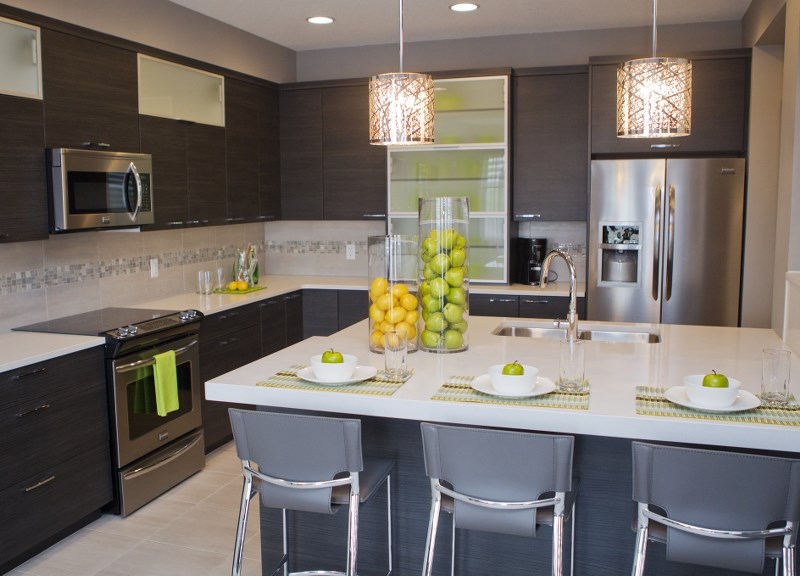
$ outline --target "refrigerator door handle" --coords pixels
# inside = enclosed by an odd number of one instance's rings
[[[665,301],[669,301],[671,297],[672,286],[673,268],[674,242],[675,234],[674,235],[675,212],[675,189],[673,185],[670,185],[668,199],[668,217],[666,229],[667,238],[665,243],[667,251],[666,273],[664,293]]]
[[[661,204],[662,200],[662,190],[659,184],[655,189],[654,231],[653,238],[653,259],[652,282],[652,298],[657,301],[659,299],[660,273],[660,242],[661,232],[662,210]]]

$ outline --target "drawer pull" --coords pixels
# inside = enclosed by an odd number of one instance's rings
[[[220,345],[221,347],[230,345],[239,342],[239,338],[237,337],[233,337],[232,339],[220,341]]]
[[[43,486],[47,484],[55,479],[55,475],[50,476],[28,487],[24,488],[24,492],[30,492]]]
[[[490,298],[490,303],[511,303],[515,302],[515,299],[511,298]]]
[[[523,302],[527,304],[550,304],[549,300],[545,299],[532,299],[534,300],[528,299],[524,299]]]
[[[45,372],[48,369],[45,367],[39,367],[29,372],[18,374],[13,377],[14,380],[18,380],[34,375]]]
[[[32,415],[42,411],[50,408],[50,404],[43,404],[37,407],[30,410],[23,412],[16,413],[16,417],[21,418],[27,416]]]

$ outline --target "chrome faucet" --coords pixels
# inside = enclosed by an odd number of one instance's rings
[[[570,291],[569,308],[567,318],[568,325],[567,332],[567,340],[572,341],[577,340],[578,330],[578,317],[576,307],[576,299],[577,279],[574,261],[568,253],[557,249],[549,252],[542,264],[540,281],[539,284],[542,289],[546,286],[550,267],[552,260],[557,256],[563,258],[567,265],[570,276]]]

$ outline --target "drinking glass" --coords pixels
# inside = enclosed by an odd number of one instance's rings
[[[557,384],[559,391],[573,392],[582,388],[585,376],[584,371],[585,365],[584,342],[579,340],[563,340],[560,344],[559,378]]]
[[[211,294],[212,290],[211,274],[210,270],[198,270],[197,289],[197,293],[202,294]]]
[[[768,348],[763,350],[762,355],[762,366],[761,399],[765,404],[776,405],[783,405],[787,404],[789,396],[790,363],[791,361],[790,352],[787,350]]]
[[[408,341],[407,336],[405,331],[387,331],[384,335],[384,345],[385,375],[391,378],[404,378],[407,374],[407,363]]]

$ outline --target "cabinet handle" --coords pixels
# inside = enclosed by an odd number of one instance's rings
[[[55,474],[50,476],[34,484],[24,488],[24,492],[30,492],[43,486],[56,479]]]
[[[537,213],[532,213],[534,214],[517,214],[513,217],[516,219],[537,219],[541,218],[541,214]]]
[[[364,215],[363,213],[363,218],[368,219],[382,219],[386,218],[386,214],[384,213],[365,213]]]
[[[233,337],[228,340],[226,340],[220,341],[220,346],[226,346],[237,343],[240,339],[237,337]]]
[[[17,418],[22,418],[26,416],[32,415],[42,411],[50,408],[50,404],[46,403],[29,410],[22,412],[18,412],[16,415]]]
[[[178,226],[183,225],[183,221],[171,221],[166,223],[169,226]]]
[[[226,222],[240,222],[244,221],[245,218],[243,217],[230,217],[225,219]]]
[[[13,380],[17,380],[41,373],[45,372],[48,369],[45,367],[39,367],[29,372],[17,374],[13,377]]]
[[[676,149],[680,148],[680,144],[666,144],[663,143],[659,144],[651,144],[650,147],[652,149]]]
[[[511,298],[490,298],[489,301],[491,303],[510,303],[515,302],[515,299]]]
[[[266,215],[260,215],[255,219],[260,220],[274,220],[276,215],[270,214]]]
[[[109,148],[112,146],[108,143],[102,142],[97,142],[97,143],[89,141],[83,142],[83,147],[89,147],[96,146],[99,148]]]
[[[6,233],[0,233],[0,241],[9,239],[10,238],[10,234]]]
[[[227,313],[219,316],[220,321],[221,320],[225,320],[231,318],[233,318],[239,315],[239,312],[233,311],[231,311]]]
[[[550,304],[549,300],[545,299],[523,299],[523,303],[530,304]]]
[[[285,302],[286,301],[296,299],[301,297],[303,295],[296,293],[294,294],[290,294],[284,297]]]

